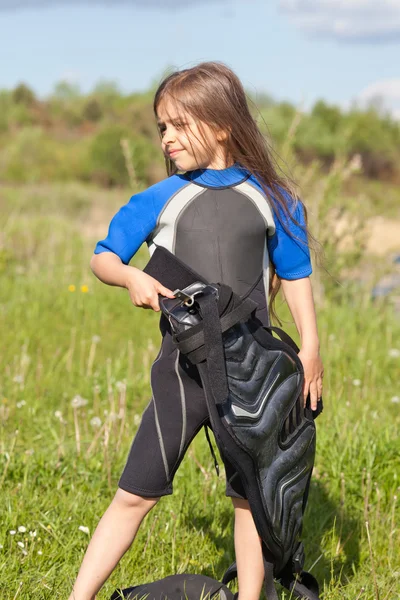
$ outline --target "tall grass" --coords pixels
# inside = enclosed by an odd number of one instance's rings
[[[91,274],[88,265],[95,241],[106,234],[106,225],[115,208],[126,201],[131,193],[115,192],[111,195],[89,188],[70,185],[0,189],[1,238],[0,255],[0,424],[0,471],[2,515],[0,533],[0,598],[7,600],[67,598],[90,536],[114,493],[144,406],[150,396],[149,367],[157,352],[160,339],[157,314],[132,307],[125,291],[100,284]],[[399,410],[400,322],[388,302],[373,306],[366,292],[345,287],[332,303],[328,299],[319,310],[319,326],[325,370],[324,413],[318,420],[318,452],[304,528],[308,567],[321,581],[324,600],[392,600],[400,596],[399,475],[400,471]],[[133,546],[98,597],[107,599],[113,589],[158,578],[177,572],[197,572],[219,578],[234,558],[232,508],[224,493],[224,477],[217,478],[203,434],[198,435],[176,476],[174,496],[163,499],[146,520]],[[134,260],[142,267],[148,258],[143,248]]]

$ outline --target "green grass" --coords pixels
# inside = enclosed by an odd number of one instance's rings
[[[67,598],[90,536],[78,527],[82,526],[92,533],[113,495],[143,409],[150,397],[149,368],[160,343],[157,314],[132,307],[126,291],[103,285],[92,276],[88,265],[95,241],[107,232],[101,223],[107,223],[115,208],[129,198],[130,192],[99,193],[93,188],[49,186],[41,188],[6,188],[0,191],[1,237],[0,256],[0,424],[0,474],[2,515],[0,533],[0,599],[21,600]],[[314,475],[304,527],[307,563],[321,583],[324,600],[355,599],[392,600],[400,597],[400,545],[398,504],[400,467],[399,410],[400,322],[388,303],[373,306],[365,293],[345,289],[341,300],[319,309],[319,326],[325,370],[325,411],[318,421],[318,448]],[[234,558],[232,507],[224,492],[224,477],[217,478],[203,433],[199,434],[176,476],[174,496],[163,499],[145,521],[134,544],[99,595],[100,600],[108,598],[116,587],[125,587],[180,572],[196,572],[219,578]],[[75,410],[70,402],[78,395],[88,402]],[[142,248],[134,263],[143,266],[147,258]]]

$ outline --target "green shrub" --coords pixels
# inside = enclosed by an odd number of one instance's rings
[[[110,186],[119,185],[130,185],[130,180],[126,161],[132,159],[134,173],[136,180],[145,183],[148,179],[148,170],[154,161],[160,160],[161,152],[143,136],[136,135],[119,125],[107,125],[92,140],[89,151],[89,163],[91,170],[91,179],[101,184]],[[124,139],[128,140],[131,157],[125,157],[121,144]]]
[[[23,104],[27,106],[31,106],[35,103],[36,99],[34,92],[26,85],[23,83],[21,83],[13,90],[12,95],[13,102],[17,104]]]

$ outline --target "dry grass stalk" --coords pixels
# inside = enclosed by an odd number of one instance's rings
[[[391,520],[389,538],[388,557],[389,561],[391,561],[393,550],[393,543],[395,532],[395,512],[397,500],[397,495],[393,495],[393,500],[391,514]]]
[[[129,178],[131,188],[135,190],[138,186],[138,182],[133,162],[133,157],[131,147],[129,143],[128,139],[124,138],[120,140],[120,142],[125,161],[125,163]]]
[[[127,377],[128,381],[129,381],[133,374],[134,368],[134,348],[133,343],[131,339],[128,339],[128,360],[127,373]]]
[[[111,468],[109,458],[108,448],[109,442],[109,434],[110,430],[109,425],[109,421],[106,421],[105,427],[104,430],[104,441],[103,445],[104,451],[104,459],[106,467],[107,477],[109,487],[110,491],[112,489],[111,472]]]
[[[16,430],[13,437],[11,446],[10,451],[8,454],[7,460],[3,470],[3,473],[0,482],[0,489],[2,488],[10,463],[12,457],[14,452],[15,447],[18,434],[18,430]]]
[[[120,425],[119,430],[116,447],[116,452],[118,452],[121,444],[123,433],[125,422],[126,410],[126,387],[125,383],[120,385],[119,407],[119,411],[118,416],[120,420]]]
[[[71,328],[71,337],[69,349],[67,353],[67,357],[66,366],[68,372],[70,373],[72,369],[73,359],[75,349],[76,339],[76,327],[72,327],[74,328]]]
[[[97,343],[96,338],[92,338],[91,347],[90,345],[88,360],[86,373],[87,377],[92,375],[92,371],[95,358],[96,350]]]
[[[75,436],[77,456],[78,455],[80,455],[81,446],[80,445],[80,434],[78,416],[78,411],[77,407],[73,406],[74,420]]]
[[[96,433],[91,443],[86,452],[86,457],[89,457],[90,455],[93,451],[99,439],[103,433],[106,427],[107,421],[108,420],[106,420]]]
[[[111,378],[112,380],[111,369],[112,364],[111,362],[111,358],[107,358],[106,365],[107,388],[107,389],[110,408],[111,413],[115,413],[115,402],[113,388]]]
[[[157,521],[159,517],[156,515],[153,519],[151,527],[149,530],[146,542],[144,546],[143,552],[143,556],[145,556],[147,548],[152,537],[153,532]]]
[[[371,540],[368,521],[365,522],[366,527],[369,549],[371,566],[371,570],[373,575],[374,586],[375,590],[375,594],[376,600],[380,600],[379,591],[377,583],[376,573],[374,559],[372,548]]]

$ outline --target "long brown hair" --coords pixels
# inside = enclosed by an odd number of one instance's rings
[[[241,165],[257,179],[261,186],[283,228],[293,236],[287,225],[280,217],[277,208],[281,207],[286,218],[300,226],[294,215],[299,200],[295,184],[292,179],[286,176],[278,166],[268,140],[264,137],[250,111],[244,89],[239,79],[232,70],[223,63],[214,61],[201,63],[191,68],[175,71],[164,78],[156,91],[153,104],[154,112],[157,119],[157,110],[162,100],[167,99],[172,102],[178,113],[188,113],[197,121],[201,132],[201,123],[205,123],[216,133],[222,130],[228,134],[224,143],[227,156]],[[271,316],[280,322],[275,310],[274,301],[282,284],[271,262],[269,292],[270,290],[269,308]],[[169,158],[165,157],[168,176],[178,172],[176,166]],[[307,210],[303,203],[305,215],[305,233],[310,236],[307,225]],[[289,207],[287,193],[293,200],[293,205]],[[302,240],[296,238],[299,242],[305,244]]]

